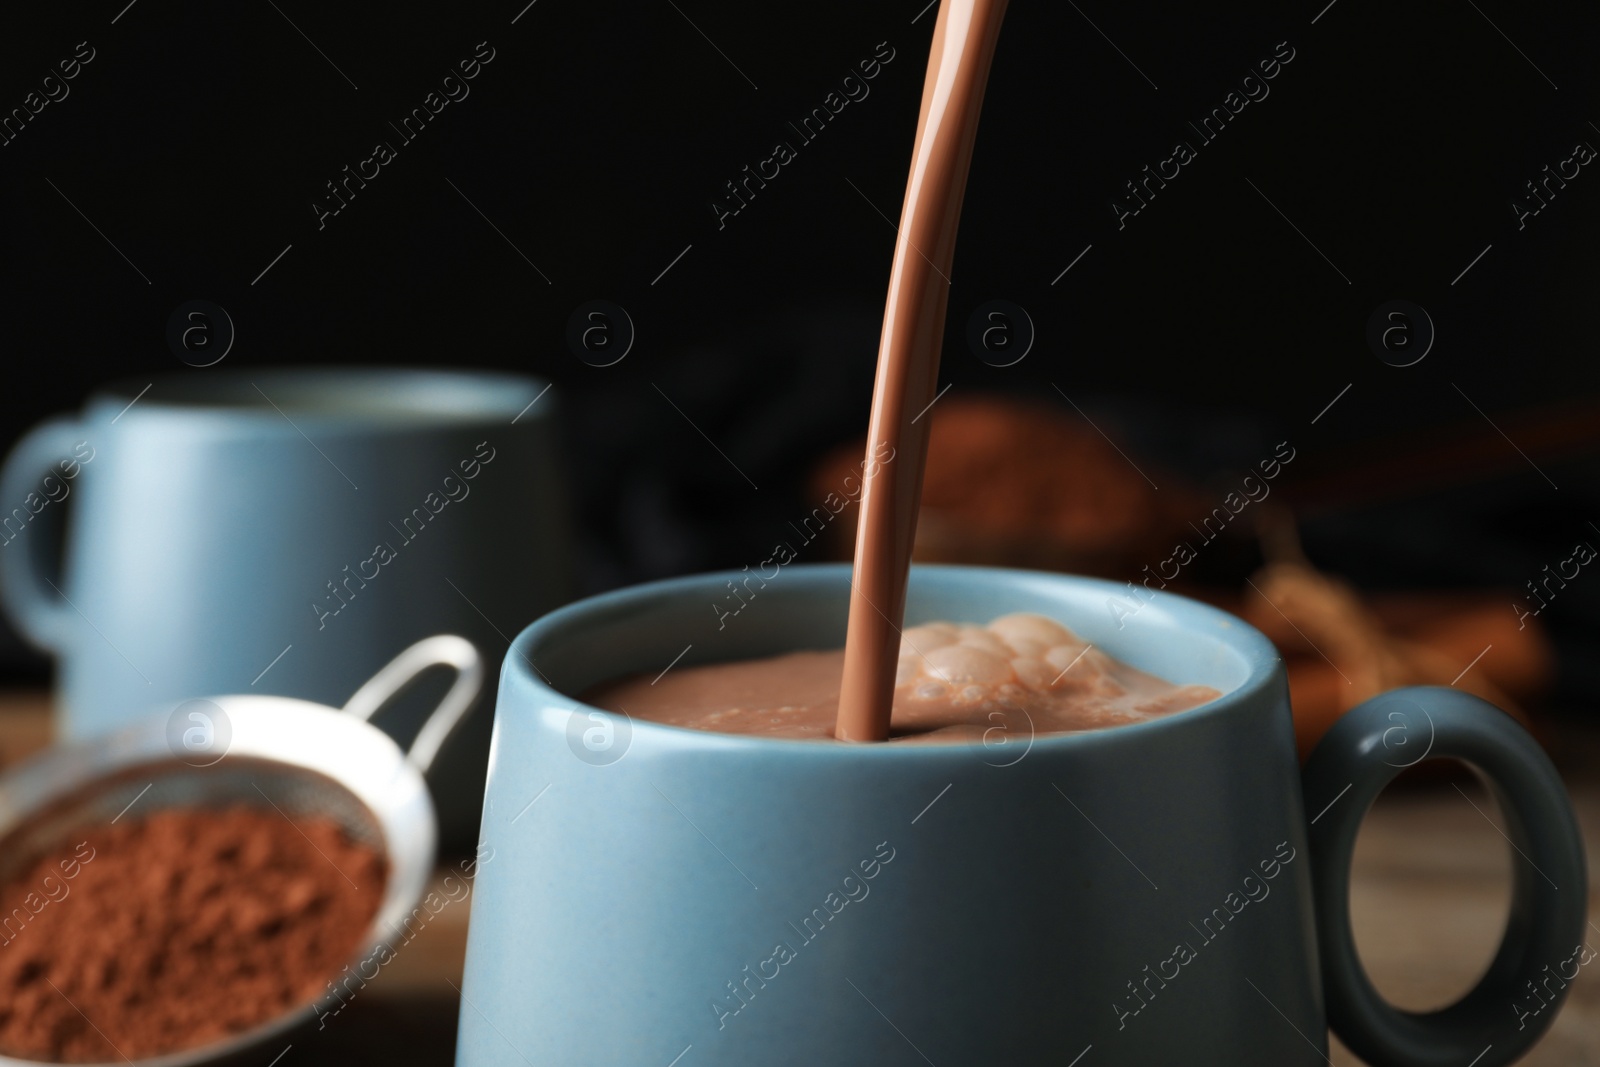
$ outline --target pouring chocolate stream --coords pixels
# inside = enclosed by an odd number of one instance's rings
[[[907,584],[926,454],[929,422],[921,416],[934,401],[955,241],[983,95],[1006,4],[1005,0],[942,0],[934,32],[910,170],[895,250],[879,351],[866,455],[890,457],[869,464],[864,474],[836,731],[839,740],[880,741],[888,739]]]

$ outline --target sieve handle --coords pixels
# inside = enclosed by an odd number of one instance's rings
[[[428,771],[442,746],[461,722],[479,695],[485,671],[483,658],[471,642],[456,635],[442,634],[423,639],[403,651],[359,688],[344,705],[343,711],[365,721],[369,720],[426,671],[437,666],[453,667],[458,673],[449,691],[420,728],[407,751],[407,759],[423,773]]]

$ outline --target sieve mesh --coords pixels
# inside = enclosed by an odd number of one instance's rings
[[[26,815],[17,827],[0,837],[0,882],[7,881],[42,855],[52,854],[71,844],[80,829],[123,819],[138,819],[167,808],[221,808],[242,805],[279,812],[291,820],[318,815],[335,821],[353,840],[385,852],[385,844],[378,819],[370,809],[348,789],[323,774],[290,764],[256,758],[231,758],[211,767],[197,768],[172,760],[124,768]]]
[[[340,710],[286,697],[235,695],[212,698],[232,721],[232,744],[222,759],[208,767],[193,767],[171,756],[165,722],[156,717],[112,735],[56,748],[0,776],[0,881],[9,880],[31,863],[77,841],[83,830],[172,808],[214,809],[238,805],[275,810],[291,821],[315,815],[333,820],[355,841],[377,849],[387,866],[381,902],[357,959],[401,924],[423,896],[434,855],[437,828],[423,777],[435,755],[476,699],[484,674],[482,659],[470,642],[452,635],[436,635],[413,644],[364,684]],[[405,753],[369,721],[422,672],[438,666],[454,667],[457,679]],[[211,1045],[138,1061],[137,1067],[192,1067],[221,1064],[255,1064],[264,1043],[308,1024],[314,1016],[301,1008]],[[40,1067],[36,1063],[0,1055],[0,1067]]]

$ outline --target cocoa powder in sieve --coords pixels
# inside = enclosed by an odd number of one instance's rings
[[[119,1061],[172,1052],[222,1040],[312,1001],[357,949],[379,905],[387,873],[382,853],[352,840],[335,821],[322,816],[289,819],[276,810],[241,806],[218,809],[174,809],[81,830],[55,854],[40,856],[0,889],[0,1054],[61,1062]]]

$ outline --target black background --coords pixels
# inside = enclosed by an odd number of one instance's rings
[[[0,437],[9,440],[106,379],[192,373],[166,345],[167,317],[190,298],[222,304],[238,329],[226,366],[303,363],[493,366],[551,378],[560,402],[584,542],[586,588],[762,559],[786,519],[809,510],[803,478],[820,453],[864,430],[878,326],[934,14],[922,1],[755,6],[700,0],[307,6],[297,0],[219,5],[171,0],[13,8],[0,38],[0,113],[8,113],[84,40],[96,57],[0,154],[0,208],[5,220]],[[959,391],[1027,392],[1069,410],[1052,383],[1134,451],[1201,480],[1253,462],[1286,437],[1326,471],[1362,443],[1381,451],[1596,393],[1591,329],[1600,177],[1589,166],[1519,232],[1511,200],[1582,140],[1600,146],[1592,60],[1600,15],[1592,5],[1334,2],[1233,5],[1226,16],[1175,4],[1087,5],[1015,0],[995,60],[958,244],[942,378]],[[1304,530],[1314,561],[1371,585],[1522,584],[1594,532],[1594,464],[1581,457],[1514,464],[1480,483],[1328,515]],[[1295,58],[1178,177],[1120,231],[1110,203],[1145,164],[1153,165],[1282,41]],[[834,122],[722,229],[710,204],[745,164],[754,165],[883,41],[896,56]],[[1023,363],[996,369],[973,357],[963,339],[970,310],[997,297],[1027,308],[1039,338]],[[564,343],[568,315],[592,298],[625,306],[638,332],[627,359],[604,369],[582,363]],[[1424,362],[1388,367],[1363,341],[1369,313],[1397,297],[1425,306],[1439,336]],[[1567,683],[1581,682],[1600,593],[1578,583],[1547,615],[1564,643]],[[482,42],[495,57],[410,145],[390,129]],[[384,140],[399,156],[320,229],[313,202]]]

